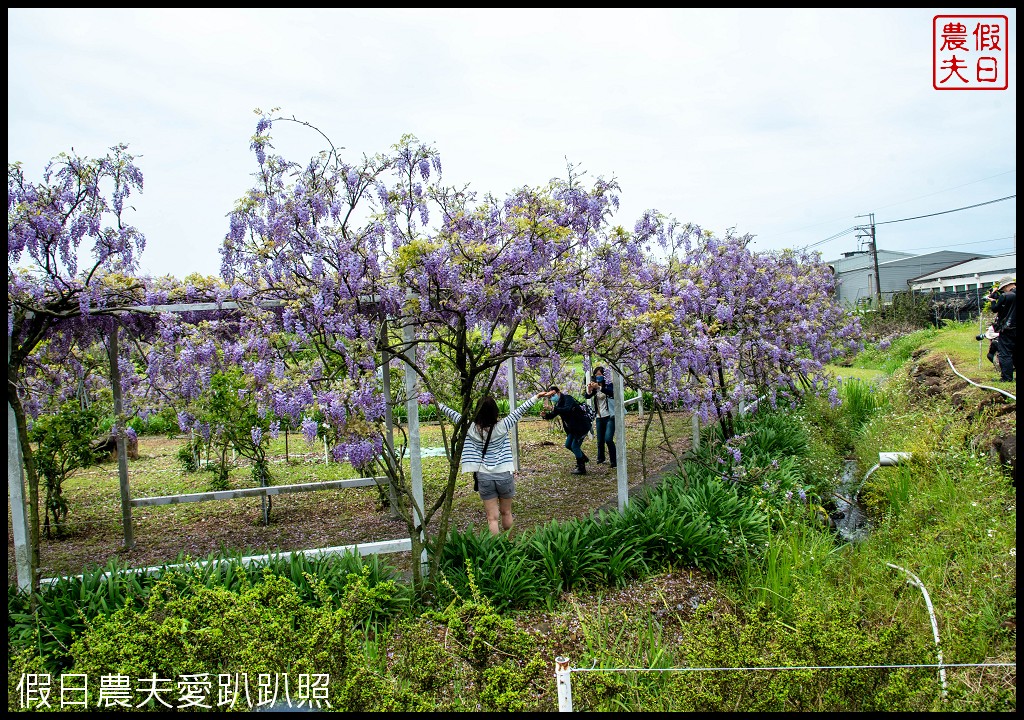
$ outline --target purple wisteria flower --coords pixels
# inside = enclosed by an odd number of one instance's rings
[[[311,444],[316,440],[318,429],[318,425],[316,421],[308,417],[304,417],[301,423],[301,431],[307,443]]]
[[[188,413],[183,411],[177,412],[177,418],[179,429],[183,432],[187,432],[192,426],[194,418]]]

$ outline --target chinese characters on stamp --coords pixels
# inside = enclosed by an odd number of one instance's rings
[[[936,15],[933,19],[933,87],[938,90],[1004,90],[1008,88],[1008,38],[1009,28],[1008,17],[1004,15]]]

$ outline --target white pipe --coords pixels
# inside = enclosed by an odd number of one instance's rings
[[[940,643],[940,638],[935,615],[928,591],[917,576],[903,568],[890,563],[885,563],[889,567],[901,571],[908,575],[910,579],[908,583],[914,585],[920,589],[924,597],[929,615],[933,633],[934,640],[937,650],[937,657],[939,668],[939,673],[942,689],[942,697],[946,700],[947,692],[945,670],[943,666],[943,660]]]
[[[872,473],[884,466],[895,466],[912,458],[912,453],[908,452],[879,452],[879,462],[870,468],[858,485],[852,496],[856,500],[858,493]]]
[[[860,490],[863,486],[872,473],[880,468],[882,464],[876,464],[870,468],[853,493],[851,497],[856,501],[858,495]]]
[[[1016,401],[1016,396],[998,388],[977,384],[957,371],[949,357],[947,355],[946,359],[954,373],[972,385],[980,388],[992,390],[1000,393]]]
[[[573,712],[570,675],[569,659],[560,655],[555,660],[555,673],[557,685],[559,712]]]

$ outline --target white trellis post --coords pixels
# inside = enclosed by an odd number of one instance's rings
[[[588,354],[585,359],[584,374],[584,385],[583,383],[584,394],[586,394],[589,385],[593,378],[593,369],[594,367],[593,356]],[[595,400],[590,401],[593,402],[595,411],[597,407],[595,398]],[[596,438],[596,426],[594,432]]]
[[[8,471],[9,505],[11,513],[18,587],[22,590],[30,590],[33,586],[30,548],[28,540],[28,530],[29,526],[23,481],[23,464],[15,411],[9,401],[8,406]],[[11,337],[9,334],[8,349],[8,357],[10,361]]]
[[[385,400],[385,418],[386,436],[385,440],[389,457],[394,457],[394,420],[391,402],[390,356],[385,350],[382,354],[381,378],[382,390]],[[398,507],[398,498],[394,482],[389,481],[389,493],[390,515],[392,519],[399,519],[401,514]],[[383,342],[386,342],[387,334],[387,325],[385,321],[382,325],[382,334]]]
[[[421,544],[424,540],[425,530],[423,526],[423,506],[424,502],[418,408],[417,374],[413,367],[416,360],[416,348],[415,327],[411,319],[403,325],[403,340],[406,347],[405,379],[408,443],[410,462],[410,477],[413,500],[414,526],[419,528]],[[420,562],[425,571],[428,564],[425,546],[421,552]]]
[[[700,446],[700,426],[699,417],[695,409],[691,414],[692,432],[692,446],[694,450],[698,450]]]
[[[617,480],[618,509],[621,513],[629,503],[628,490],[627,451],[626,443],[625,422],[624,385],[621,373],[617,369],[614,373],[614,389],[615,441],[617,448],[617,466],[616,470]]]
[[[113,396],[115,423],[114,427],[118,468],[120,498],[124,539],[124,548],[131,549],[134,545],[133,531],[131,513],[130,492],[125,441],[125,425],[123,417],[123,407],[119,363],[118,337],[119,325],[115,318],[109,339],[108,356],[110,367],[110,378]]]
[[[508,387],[509,409],[510,414],[516,407],[517,384],[516,382],[514,362],[514,358],[510,358],[506,361],[508,377]],[[518,424],[514,424],[509,432],[513,455],[514,470],[518,471],[520,466],[518,432]]]

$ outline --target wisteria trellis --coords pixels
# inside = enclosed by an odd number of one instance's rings
[[[766,394],[771,403],[794,401],[803,390],[828,390],[823,364],[859,343],[859,326],[835,303],[830,272],[817,256],[750,251],[748,235],[719,237],[651,210],[629,231],[611,224],[619,187],[601,178],[586,184],[575,168],[541,188],[520,187],[503,199],[442,185],[439,155],[409,135],[386,152],[345,163],[333,148],[299,166],[274,153],[269,133],[275,120],[262,113],[250,145],[258,161],[254,187],[236,204],[223,245],[221,279],[201,289],[148,283],[145,302],[163,302],[172,294],[237,301],[242,311],[217,317],[162,316],[147,353],[149,382],[182,404],[181,427],[191,428],[186,402],[202,393],[217,369],[240,366],[267,421],[260,433],[283,421],[311,436],[327,427],[335,458],[382,471],[392,479],[417,552],[420,529],[434,528],[423,538],[430,549],[445,539],[468,419],[450,429],[451,464],[445,489],[413,514],[401,458],[385,449],[385,412],[403,397],[384,398],[377,372],[409,358],[419,380],[420,402],[440,399],[469,418],[477,396],[505,382],[501,366],[511,358],[526,392],[542,387],[560,373],[565,384],[562,356],[594,354],[617,368],[631,387],[652,392],[660,405],[687,408],[726,427],[737,404]]]

